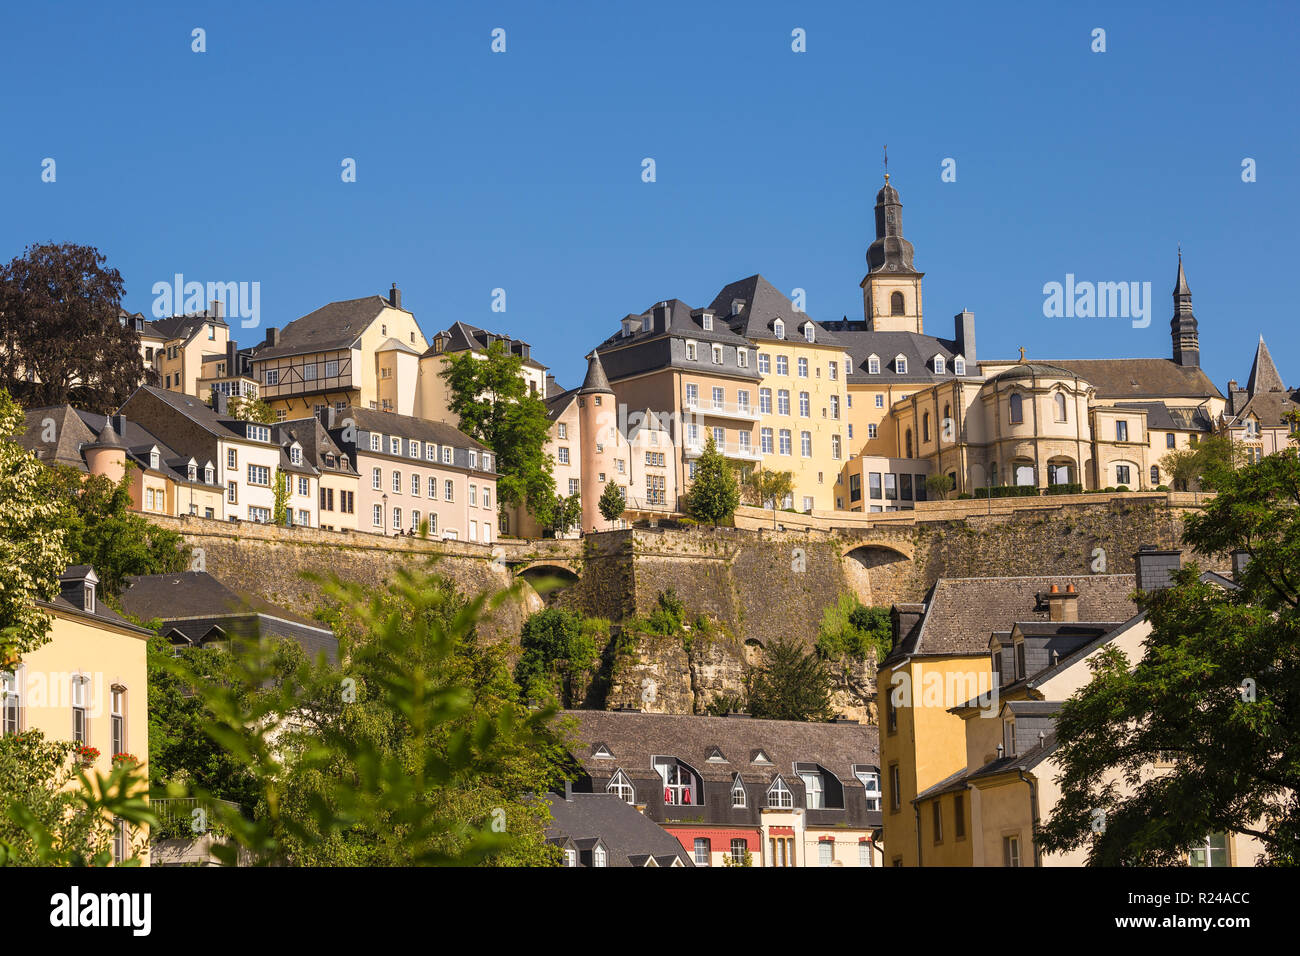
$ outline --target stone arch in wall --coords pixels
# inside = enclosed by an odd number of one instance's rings
[[[539,562],[528,566],[518,572],[518,576],[536,590],[544,582],[550,583],[551,589],[541,596],[548,605],[564,590],[578,582],[579,576],[572,569],[557,563]]]
[[[883,542],[856,542],[845,550],[842,561],[847,584],[864,605],[887,605],[899,600],[904,591],[912,569],[912,557],[905,545]]]

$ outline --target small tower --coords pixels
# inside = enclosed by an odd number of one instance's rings
[[[103,475],[115,484],[121,481],[125,474],[127,449],[120,439],[112,423],[112,417],[108,416],[95,442],[84,446],[82,450],[90,475]]]
[[[1184,272],[1180,249],[1178,257],[1178,266],[1176,286],[1173,292],[1175,311],[1170,323],[1173,348],[1173,361],[1180,366],[1189,367],[1199,367],[1199,352],[1198,323],[1193,313],[1191,293]]]
[[[886,172],[884,185],[877,194],[875,208],[875,238],[866,252],[868,272],[860,284],[863,290],[864,313],[868,331],[902,331],[918,333],[923,332],[922,307],[922,274],[913,265],[914,248],[903,236],[901,217],[902,204],[897,189],[891,185]]]
[[[581,468],[580,481],[581,513],[581,528],[584,533],[605,528],[609,525],[600,514],[598,504],[606,482],[618,480],[615,470],[619,441],[616,400],[597,351],[588,354],[588,370],[582,386],[578,391]]]

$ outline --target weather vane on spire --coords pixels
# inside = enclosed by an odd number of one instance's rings
[[[886,183],[889,180],[888,167],[887,144],[885,144],[883,148],[884,152],[884,176]]]

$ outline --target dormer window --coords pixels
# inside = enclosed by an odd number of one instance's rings
[[[900,354],[895,357],[895,370],[897,374],[904,375],[908,373],[907,361],[906,357]]]
[[[865,793],[866,807],[868,811],[879,811],[881,807],[881,790],[879,769],[873,766],[854,765],[853,770],[855,776],[863,786]]]
[[[674,757],[654,757],[653,766],[663,782],[664,790],[664,804],[672,806],[691,806],[703,804],[703,792],[698,775],[683,762]]]
[[[698,357],[698,346],[696,342],[688,340],[685,344],[686,354],[686,359],[689,361],[695,361]]]
[[[207,484],[214,484],[215,480],[214,465],[210,462],[205,465],[204,474],[204,482]]]
[[[785,331],[784,322],[778,318],[773,322],[773,330],[774,336],[778,339],[785,339]]]
[[[936,354],[933,359],[933,369],[935,374],[945,374],[946,365],[944,357],[941,355]]]
[[[302,465],[302,451],[300,447],[295,445],[290,448],[289,453],[290,462],[295,465]]]
[[[953,360],[953,371],[955,375],[962,376],[966,374],[965,361],[962,356],[955,356]]]
[[[1003,724],[1003,756],[1010,757],[1016,755],[1015,736],[1015,722],[1013,717],[1008,717]]]
[[[710,750],[708,757],[706,758],[708,762],[728,762],[718,746],[713,746]]]
[[[611,778],[606,788],[607,792],[615,795],[622,801],[630,805],[635,805],[636,800],[635,789],[626,775],[619,769]]]
[[[734,779],[731,789],[731,803],[733,808],[745,808],[747,805],[747,796],[743,781],[738,773]]]
[[[197,482],[197,464],[191,460],[187,466],[187,479],[191,482]]]
[[[613,755],[608,746],[602,742],[593,746],[593,758],[598,759],[612,759]]]
[[[713,315],[710,313],[704,313],[701,317],[702,328],[707,331],[713,331]]]
[[[810,343],[815,342],[815,325],[810,321],[804,324],[803,329],[805,340]]]
[[[738,316],[744,307],[744,300],[738,299],[733,299],[731,306],[731,316]]]
[[[90,581],[86,581],[83,586],[83,608],[89,613],[94,613],[96,606],[96,585]]]
[[[607,852],[604,846],[598,843],[593,850],[593,867],[607,867]]]
[[[793,809],[793,795],[781,776],[778,775],[767,790],[767,807],[775,809]]]
[[[867,368],[869,374],[880,374],[880,358],[876,355],[873,354],[868,357]]]
[[[770,764],[771,760],[762,749],[752,751],[750,762],[754,764]]]
[[[158,449],[154,448],[149,452],[150,469],[156,471],[160,470],[161,461],[160,460],[160,453]]]

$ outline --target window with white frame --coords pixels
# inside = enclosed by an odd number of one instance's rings
[[[778,355],[776,358],[776,373],[779,375],[785,376],[789,374],[788,369],[788,357],[783,355]]]
[[[760,374],[770,374],[770,356],[764,353],[758,353],[758,370]]]
[[[454,483],[450,478],[444,481],[444,500],[448,502],[454,501]]]
[[[953,371],[955,375],[962,376],[966,374],[964,357],[960,356],[955,356],[953,360]]]
[[[804,328],[803,328],[805,340],[810,343],[815,342],[815,327],[811,321],[805,323]]]
[[[17,671],[5,671],[0,673],[0,735],[14,735],[22,732],[22,699],[19,675]]]
[[[82,744],[88,744],[89,722],[89,679],[80,675],[74,675],[71,680],[71,699],[73,723],[73,741]]]
[[[762,453],[766,455],[774,453],[774,433],[772,428],[762,428],[760,432],[760,449]]]
[[[126,689],[121,686],[114,686],[111,690],[111,709],[110,718],[111,754],[115,756],[127,752],[125,733],[125,717]]]
[[[774,336],[778,339],[785,339],[785,333],[784,322],[778,318],[773,322],[773,330]]]
[[[690,361],[695,361],[698,357],[698,346],[696,342],[692,341],[688,341],[685,343],[686,355],[686,359]]]
[[[392,492],[399,494],[402,492],[402,472],[395,470],[392,473]]]
[[[566,465],[570,463],[569,447],[565,446],[559,446],[557,449],[557,463]]]
[[[382,437],[378,434],[372,433],[370,436],[370,447],[372,451],[381,451]]]
[[[908,369],[906,357],[900,354],[895,357],[895,370],[897,374],[902,375],[907,374]]]
[[[380,504],[374,504],[372,514],[372,525],[375,527],[382,527],[383,521],[382,508]]]
[[[777,395],[777,413],[784,416],[789,416],[791,407],[790,398],[790,392],[785,389],[779,389]]]
[[[431,499],[437,499],[437,478],[432,476],[427,479],[427,497]]]
[[[944,374],[946,366],[945,360],[942,355],[936,354],[933,359],[934,371],[937,374]]]
[[[696,866],[706,867],[711,865],[711,841],[707,838],[695,838],[693,842],[693,857]]]
[[[812,436],[810,431],[801,431],[801,456],[807,458],[812,457]]]
[[[448,446],[443,446],[441,450],[441,457],[442,463],[448,465],[452,464],[453,458],[453,449]]]
[[[874,354],[869,356],[868,361],[868,372],[871,374],[878,374],[880,371],[880,358]]]
[[[718,344],[713,344],[711,347],[711,356],[712,364],[719,365],[723,364],[723,347]]]
[[[772,413],[772,390],[769,388],[759,388],[759,408],[760,414],[767,415]]]
[[[824,867],[829,867],[833,865],[834,849],[834,844],[826,840],[819,841],[819,866]]]
[[[635,789],[626,775],[619,769],[611,778],[606,788],[607,792],[616,795],[621,801],[630,805],[635,805],[636,801]]]
[[[780,429],[778,437],[779,443],[779,454],[788,456],[792,454],[792,434],[790,429]]]
[[[417,474],[413,473],[411,476],[411,495],[415,497],[419,497],[421,492],[421,477]]]
[[[603,845],[597,844],[593,850],[593,866],[603,868],[607,866],[607,851]]]
[[[680,806],[695,806],[703,803],[703,796],[699,778],[689,767],[673,757],[653,757],[653,765],[663,783],[665,805]]]
[[[731,803],[733,808],[745,808],[747,804],[747,796],[743,780],[738,774],[734,780],[731,790]]]
[[[767,791],[767,804],[769,808],[778,809],[793,809],[793,795],[781,777],[777,776]]]
[[[392,509],[392,526],[394,531],[398,531],[402,530],[402,510],[399,506]]]
[[[737,347],[737,364],[739,368],[749,368],[749,354],[747,349]]]
[[[806,804],[806,809],[824,809],[824,782],[821,774],[813,772],[801,772],[799,775],[804,785]]]
[[[382,487],[382,472],[380,468],[376,467],[372,469],[372,488],[379,491]]]
[[[866,766],[854,766],[854,775],[863,785],[865,793],[866,806],[869,811],[881,810],[881,797],[880,774],[878,768]]]
[[[806,357],[799,357],[797,360],[797,376],[803,378],[808,378],[808,361]]]
[[[248,483],[251,485],[269,487],[270,483],[270,469],[266,466],[253,464],[249,464],[248,469]]]

